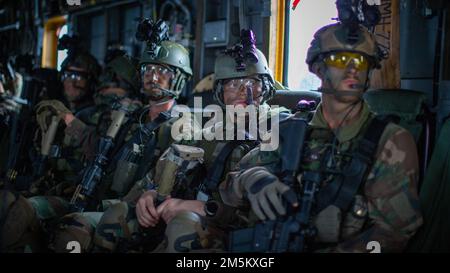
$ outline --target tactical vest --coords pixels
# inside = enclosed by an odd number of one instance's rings
[[[57,183],[64,182],[68,182],[74,184],[79,180],[79,174],[83,168],[84,154],[81,148],[74,143],[78,141],[66,135],[65,136],[63,124],[60,121],[60,127],[58,128],[55,140],[51,147],[48,161],[49,167],[52,171],[53,180]],[[98,108],[94,106],[87,106],[77,110],[74,114],[76,118],[80,119],[81,121],[89,126],[96,126],[99,116]],[[36,131],[35,142],[36,151],[40,151],[39,130]]]
[[[140,180],[147,172],[155,166],[156,160],[161,154],[174,141],[171,137],[171,128],[176,119],[173,118],[166,121],[159,126],[152,135],[148,143],[144,146],[139,147],[142,151],[136,152],[128,144],[133,141],[133,138],[135,134],[139,133],[139,127],[134,124],[131,129],[129,129],[126,137],[122,138],[122,144],[118,150],[113,155],[112,163],[108,166],[108,172],[104,184],[107,189],[105,188],[106,196],[100,197],[101,199],[123,197],[130,189],[133,185],[133,182]]]
[[[220,194],[218,187],[219,183],[223,181],[227,172],[235,170],[238,163],[243,157],[261,142],[258,140],[236,140],[232,141],[220,141],[206,142],[199,147],[205,148],[205,163],[207,170],[207,174],[200,186],[199,184],[197,199],[199,200],[206,201],[209,199],[213,199],[221,202]],[[284,108],[280,108],[276,110],[271,109],[271,114],[278,114],[279,122],[287,119],[291,116],[288,110]],[[271,131],[271,119],[269,116],[266,121],[268,122],[267,130]]]
[[[335,244],[343,240],[347,239],[361,231],[367,222],[368,218],[368,204],[363,192],[366,179],[374,162],[380,139],[384,130],[393,117],[370,116],[356,137],[340,144],[333,132],[328,129],[311,127],[304,148],[301,166],[303,172],[318,173],[321,181],[319,190],[316,195],[312,221],[317,229],[317,235],[314,241],[318,243],[314,248],[323,248],[325,244]]]
[[[205,159],[206,175],[198,189],[197,200],[207,201],[210,199],[220,200],[218,189],[219,183],[224,179],[224,175],[229,171],[234,170],[242,157],[256,146],[259,142],[255,141],[247,141],[243,140],[243,141],[213,142],[213,146],[214,150],[210,150],[212,147],[205,149]]]

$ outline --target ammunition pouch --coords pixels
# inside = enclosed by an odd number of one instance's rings
[[[356,195],[350,209],[344,216],[343,221],[341,225],[341,239],[345,240],[353,236],[357,233],[361,231],[368,218],[368,205],[366,199],[361,195]]]
[[[135,144],[129,147],[125,147],[122,152],[116,163],[113,177],[113,181],[111,186],[111,190],[115,192],[120,196],[125,195],[130,189],[131,184],[135,179],[136,174],[139,167],[139,163],[142,158],[143,150],[143,146]]]
[[[117,163],[116,168],[114,172],[113,181],[111,186],[111,190],[115,191],[120,197],[127,193],[130,188],[131,183],[134,181],[134,177],[136,173],[138,166],[137,164],[129,161],[119,160]]]
[[[368,206],[366,201],[362,195],[356,195],[352,204],[349,210],[344,212],[341,209],[334,205],[330,205],[320,212],[313,220],[314,224],[317,228],[317,236],[315,241],[319,243],[337,243],[342,240],[346,240],[361,231],[367,219],[368,211]]]
[[[316,241],[323,243],[338,243],[341,230],[342,213],[339,208],[333,205],[330,205],[319,213],[315,218],[313,222],[315,227],[318,227]]]

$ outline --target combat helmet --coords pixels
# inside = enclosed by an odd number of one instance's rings
[[[188,50],[179,44],[168,40],[168,26],[161,20],[154,22],[150,19],[144,19],[138,26],[136,37],[138,40],[146,42],[146,48],[141,57],[140,63],[141,69],[147,64],[156,64],[165,66],[174,71],[174,76],[170,84],[169,90],[163,90],[175,99],[179,96],[186,83],[193,74],[191,68],[189,54]]]
[[[215,77],[214,84],[214,98],[222,107],[224,106],[223,97],[223,82],[228,79],[248,77],[249,76],[257,76],[262,82],[262,96],[264,102],[270,99],[273,95],[275,91],[273,74],[269,67],[267,60],[263,53],[259,49],[253,48],[254,55],[258,58],[253,59],[251,58],[244,58],[240,65],[238,58],[232,54],[229,54],[229,50],[225,51],[223,54],[216,58],[214,72]],[[236,51],[236,46],[234,46],[235,49],[230,49]]]
[[[138,94],[140,86],[140,81],[139,74],[137,70],[136,65],[133,60],[129,56],[125,54],[121,54],[112,58],[106,65],[104,70],[99,78],[99,84],[97,90],[109,86],[121,87],[127,91],[131,94]]]
[[[98,77],[101,72],[101,67],[94,56],[93,56],[82,47],[79,37],[75,35],[73,36],[65,35],[59,39],[58,50],[68,50],[67,56],[64,60],[61,65],[61,72],[64,72],[68,67],[72,66],[80,68],[86,71],[87,73],[88,88],[92,91],[94,91],[96,82]]]
[[[346,51],[347,52],[352,52],[359,53],[367,57],[371,62],[373,68],[380,68],[380,63],[383,57],[382,53],[376,42],[374,35],[361,25],[358,25],[355,30],[341,23],[334,24],[328,25],[318,30],[315,34],[307,53],[306,63],[307,63],[310,71],[314,73],[313,68],[313,64],[320,61],[330,53]]]

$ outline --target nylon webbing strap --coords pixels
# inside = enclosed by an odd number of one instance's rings
[[[390,116],[375,116],[372,120],[368,127],[367,127],[363,137],[358,144],[349,163],[344,167],[342,176],[329,184],[322,189],[317,196],[317,211],[320,211],[332,204],[346,212],[358,190],[361,187],[369,169],[372,166],[374,157],[375,156],[379,141],[386,127],[393,118]]]
[[[208,174],[205,183],[206,189],[210,192],[214,190],[217,186],[225,168],[226,162],[229,157],[234,149],[242,143],[241,141],[231,141],[227,142],[220,152],[210,169],[208,170]]]

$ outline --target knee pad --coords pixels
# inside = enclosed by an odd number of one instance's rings
[[[69,213],[71,208],[70,203],[66,200],[60,197],[56,196],[34,196],[27,199],[29,203],[34,207],[35,213],[39,220],[50,221],[56,220],[64,216]]]
[[[159,249],[163,249],[162,252],[176,253],[177,252],[189,252],[193,250],[197,250],[206,248],[208,244],[207,239],[207,231],[203,220],[201,216],[193,212],[186,211],[178,214],[167,224],[164,241]]]
[[[130,238],[133,231],[137,230],[138,226],[137,221],[132,221],[135,217],[135,213],[134,208],[130,206],[125,202],[121,202],[113,205],[107,210],[105,211],[98,224],[94,236],[94,243],[96,248],[110,252],[115,251],[120,240]]]
[[[92,246],[92,239],[95,229],[95,227],[90,218],[82,213],[71,213],[61,218],[57,225],[51,245],[55,252],[70,253],[84,253],[89,252]]]

